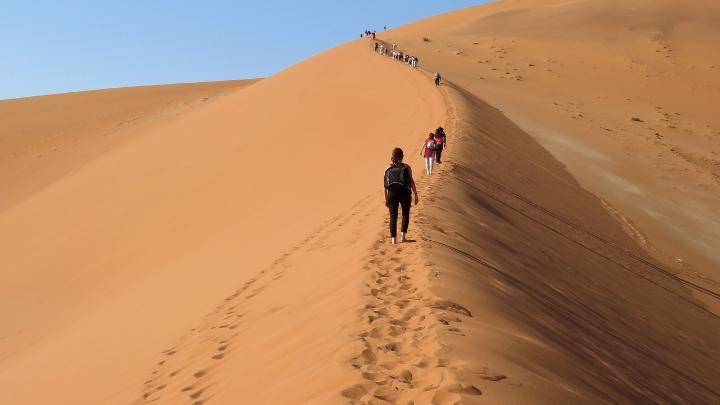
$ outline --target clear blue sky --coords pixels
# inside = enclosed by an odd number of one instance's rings
[[[0,0],[0,99],[100,88],[151,84],[265,77],[318,52],[357,37],[365,27],[380,30],[383,25],[396,26],[439,13],[477,4],[482,0],[294,1],[290,0],[242,1],[188,1],[152,0],[108,1],[48,0],[30,1]]]

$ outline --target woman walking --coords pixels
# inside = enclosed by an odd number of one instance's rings
[[[435,152],[437,145],[434,138],[434,133],[431,132],[425,140],[424,140],[421,151],[421,156],[425,159],[426,173],[428,175],[432,175],[433,165],[435,158]]]
[[[391,237],[391,242],[393,245],[397,243],[397,229],[398,209],[400,205],[402,209],[402,218],[400,242],[406,242],[406,234],[409,226],[409,222],[411,203],[411,190],[414,195],[414,204],[418,204],[419,199],[412,173],[410,166],[402,162],[404,154],[401,148],[395,148],[392,152],[390,166],[386,169],[384,177],[384,188],[385,204],[389,208],[390,216],[389,224]]]

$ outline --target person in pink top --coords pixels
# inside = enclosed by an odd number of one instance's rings
[[[434,133],[431,132],[425,140],[424,140],[421,151],[421,156],[424,157],[426,164],[426,175],[432,175],[433,166],[435,158],[435,150],[437,146],[434,137]]]

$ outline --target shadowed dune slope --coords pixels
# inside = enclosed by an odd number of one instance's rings
[[[130,141],[106,153],[0,213],[1,272],[0,277],[0,383],[6,403],[128,403],[143,396],[143,382],[153,375],[152,364],[164,363],[161,352],[190,329],[203,329],[195,324],[233,292],[330,221],[366,200],[380,203],[380,178],[392,147],[405,144],[444,118],[444,105],[424,76],[375,57],[362,41],[331,50],[237,92],[212,100],[171,119],[150,123]],[[312,384],[300,381],[282,384],[284,377],[297,378],[315,366],[322,377],[354,372],[337,358],[340,344],[353,344],[344,328],[355,314],[346,307],[359,300],[361,282],[344,283],[344,277],[358,277],[363,272],[343,273],[344,267],[366,253],[346,240],[344,245],[323,251],[321,263],[329,273],[303,274],[292,282],[291,295],[277,289],[255,315],[274,324],[254,323],[241,345],[256,349],[246,358],[234,358],[229,364],[254,366],[209,382],[214,387],[238,387],[237,375],[250,375],[248,392],[294,398],[285,388],[294,386],[308,396],[319,395]],[[166,372],[181,381],[215,373],[211,366],[220,366],[215,353],[191,355],[204,369],[182,366]],[[163,392],[169,402],[200,400],[218,393],[181,392],[182,386]],[[305,301],[318,291],[340,294],[345,299]],[[319,354],[307,351],[315,345],[318,334],[331,338]],[[276,351],[290,351],[309,360],[292,362]],[[294,307],[278,313],[283,299],[295,298]],[[340,388],[320,391],[337,399]],[[380,216],[382,205],[373,205]],[[292,326],[284,335],[282,325]],[[239,332],[226,326],[221,331]],[[377,231],[378,223],[366,225]]]
[[[720,277],[720,186],[720,118],[715,110],[720,101],[720,57],[716,51],[720,38],[720,3],[709,0],[653,0],[507,1],[483,5],[426,19],[382,34],[382,39],[398,43],[401,48],[419,57],[421,66],[430,71],[440,70],[445,77],[501,110],[560,160],[585,188],[604,199],[609,209],[618,212],[638,241],[674,271],[709,287],[718,288]]]
[[[452,370],[459,380],[484,392],[476,403],[645,403],[714,403],[720,391],[718,382],[720,350],[716,337],[720,330],[720,319],[694,298],[688,289],[652,268],[658,264],[624,231],[596,197],[581,188],[559,162],[497,110],[485,104],[470,93],[451,85],[449,92],[457,107],[449,122],[456,139],[449,160],[431,187],[431,200],[423,209],[427,226],[423,227],[423,254],[437,272],[431,275],[431,291],[467,310],[471,316],[461,316],[440,332]],[[465,397],[465,403],[475,403],[472,397]]]

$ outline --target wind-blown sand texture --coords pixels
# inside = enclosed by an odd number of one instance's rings
[[[594,41],[625,23],[649,28],[676,17],[675,2],[632,2],[643,12],[629,13],[616,2],[507,1],[439,16],[379,35],[420,59],[420,71],[374,53],[370,39],[350,42],[255,83],[228,82],[158,91],[150,102],[144,88],[107,90],[140,112],[105,115],[103,105],[91,111],[104,120],[102,125],[85,124],[79,144],[88,151],[65,161],[59,155],[76,138],[57,120],[18,121],[18,128],[36,128],[37,144],[62,145],[57,153],[42,152],[15,131],[0,132],[3,157],[17,152],[25,160],[0,180],[9,200],[0,202],[0,385],[6,403],[161,404],[395,403],[399,404],[544,403],[714,403],[720,395],[720,319],[702,290],[717,291],[709,257],[689,235],[713,242],[713,226],[694,229],[689,222],[672,225],[685,232],[669,233],[665,224],[632,211],[642,196],[652,195],[682,204],[701,203],[697,216],[715,221],[712,190],[679,196],[662,194],[664,186],[700,187],[682,177],[665,178],[651,169],[655,158],[637,158],[653,143],[632,139],[630,114],[651,125],[644,115],[608,107],[629,93],[634,109],[667,93],[610,70],[616,48],[631,46],[636,37],[619,36],[605,55]],[[419,187],[421,203],[413,209],[409,243],[390,246],[380,178],[392,147],[403,146]],[[522,80],[479,78],[478,61],[505,40],[520,50],[501,55],[517,64],[532,56],[597,58],[597,70],[624,82],[615,89],[596,78],[582,86],[588,68],[567,62],[557,81],[566,87],[548,84],[553,73],[521,74]],[[693,1],[681,24],[696,41],[679,36],[673,52],[699,45],[718,29],[707,25],[715,6]],[[625,191],[615,195],[611,186],[593,174],[633,162],[639,177],[658,186],[630,199]],[[424,176],[419,151],[423,134],[441,124],[447,129],[450,146],[432,179]],[[616,137],[598,140],[593,126],[571,133],[576,118],[563,118],[552,99],[583,99],[583,118],[596,113]],[[27,117],[46,112],[42,104],[62,95],[0,102],[0,115],[23,102]],[[684,77],[711,101],[718,76],[695,74]],[[103,129],[142,116],[121,140],[101,141]],[[692,120],[714,128],[709,105]],[[555,141],[586,152],[582,160],[551,144]],[[429,72],[440,69],[449,83],[433,87]],[[571,26],[579,28],[574,48],[562,45]],[[650,59],[646,65],[670,76],[669,66]],[[695,141],[679,137],[668,147],[689,148]],[[77,105],[94,105],[89,93],[77,93]],[[707,168],[693,173],[715,188]],[[715,151],[717,137],[708,136],[704,154]],[[555,31],[538,29],[548,19],[559,25]],[[585,166],[595,152],[608,158]],[[188,106],[164,114],[166,104]],[[23,166],[42,153],[40,166]],[[678,238],[677,252],[663,248]],[[691,264],[674,262],[679,251]],[[589,101],[598,95],[609,98],[603,103]]]

